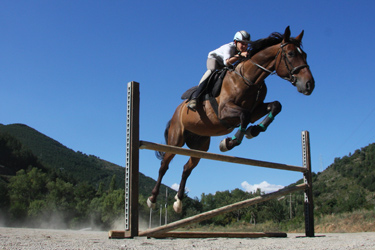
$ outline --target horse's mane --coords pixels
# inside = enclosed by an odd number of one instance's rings
[[[250,48],[249,52],[250,52],[248,57],[250,58],[260,51],[264,49],[279,43],[281,43],[284,37],[283,35],[277,32],[273,32],[269,37],[256,40],[257,41],[252,41],[250,44]],[[290,42],[294,44],[299,47],[302,45],[302,44],[295,39],[294,38],[290,38]]]

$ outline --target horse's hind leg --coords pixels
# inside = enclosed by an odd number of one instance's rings
[[[183,199],[187,180],[191,173],[194,168],[196,167],[200,160],[200,158],[192,157],[190,157],[188,161],[184,166],[181,180],[180,184],[179,189],[175,197],[176,201],[174,203],[173,207],[176,213],[181,213],[182,211],[182,204],[181,200]],[[203,151],[207,151],[209,149],[210,141],[210,137],[201,137],[196,135],[190,134],[186,139],[185,137],[187,145],[192,149],[195,149]],[[194,141],[189,139],[194,138]]]

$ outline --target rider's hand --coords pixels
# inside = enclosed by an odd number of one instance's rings
[[[242,58],[243,57],[247,57],[248,56],[248,52],[246,51],[242,52],[241,53]]]

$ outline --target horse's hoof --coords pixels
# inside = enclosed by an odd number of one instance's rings
[[[260,129],[256,126],[251,126],[246,129],[245,136],[247,139],[251,139],[259,135],[260,131]]]
[[[174,202],[173,207],[174,211],[177,213],[181,213],[182,211],[182,202],[177,196],[176,194],[175,199],[176,201]]]
[[[245,133],[245,136],[247,139],[251,139],[255,137],[251,134],[251,127],[250,129],[248,128]]]
[[[150,197],[149,199],[148,197],[147,202],[148,207],[154,210],[156,206],[156,203],[151,202]]]
[[[175,201],[173,205],[173,208],[176,213],[181,213],[182,211],[182,205],[181,201]]]
[[[219,145],[219,148],[221,152],[225,152],[229,150],[227,147],[227,142],[228,138],[226,138],[222,140]]]

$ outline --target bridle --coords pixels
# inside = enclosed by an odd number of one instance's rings
[[[275,58],[275,61],[281,50],[282,56],[282,57],[284,60],[285,65],[289,73],[289,77],[285,77],[284,79],[289,81],[295,86],[297,78],[294,76],[295,73],[304,68],[308,68],[310,67],[306,64],[304,64],[294,67],[293,66],[293,65],[287,57],[286,53],[284,49],[284,47],[289,43],[285,43],[280,45],[280,48]],[[303,54],[303,52],[301,48],[299,47],[297,47],[298,52],[301,54]]]
[[[284,43],[282,44],[281,44],[279,49],[275,57],[275,62],[280,53],[281,53],[281,55],[284,60],[284,62],[289,74],[289,77],[281,77],[286,80],[287,80],[293,84],[295,87],[297,79],[294,75],[295,73],[304,68],[309,68],[309,65],[305,64],[300,65],[295,67],[293,67],[293,65],[287,57],[284,47],[290,43]],[[250,59],[251,62],[258,67],[263,70],[272,75],[275,74],[276,74],[276,69],[273,71],[271,71],[256,63]],[[303,54],[304,53],[300,47],[296,48],[298,49],[299,53]]]

